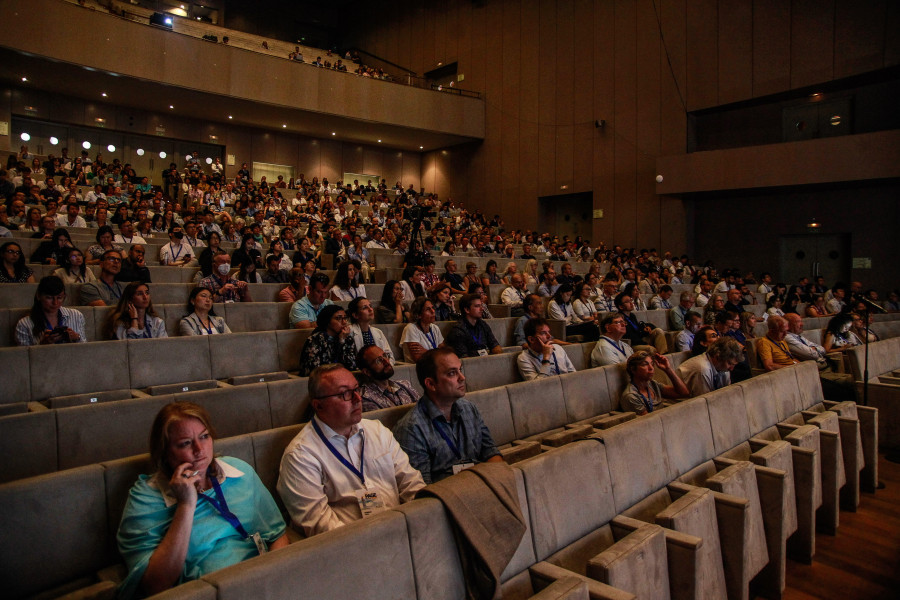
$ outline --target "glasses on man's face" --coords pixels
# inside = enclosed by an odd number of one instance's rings
[[[104,259],[104,260],[108,262],[117,263],[121,263],[122,259],[119,257],[108,257]]]
[[[344,391],[319,397],[314,399],[324,399],[333,397],[338,398],[345,402],[350,402],[354,401],[356,397],[361,397],[360,390],[360,386],[357,387],[344,390]]]

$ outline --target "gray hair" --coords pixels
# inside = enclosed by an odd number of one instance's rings
[[[322,365],[314,369],[309,376],[308,385],[308,390],[310,399],[318,399],[322,397],[321,393],[322,381],[328,374],[341,369],[346,370],[344,365],[337,363],[331,363]]]
[[[740,362],[743,357],[743,348],[739,342],[733,338],[728,336],[724,336],[716,339],[711,343],[706,354],[719,361],[736,361]]]

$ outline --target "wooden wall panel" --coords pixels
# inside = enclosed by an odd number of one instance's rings
[[[791,88],[803,87],[830,80],[834,73],[834,0],[792,0],[791,31]]]
[[[500,98],[494,100],[493,105],[499,100],[500,110],[500,170],[497,174],[501,193],[500,214],[508,214],[516,210],[516,196],[520,183],[519,179],[520,165],[519,149],[520,129],[519,100],[516,90],[521,89],[521,65],[520,61],[521,31],[520,27],[511,26],[502,28],[501,69],[502,67]],[[518,24],[521,19],[520,4],[519,0],[506,0],[502,3],[501,18],[503,23]]]
[[[616,147],[614,173],[614,186],[615,202],[613,218],[614,228],[614,237],[611,242],[633,247],[636,242],[636,206],[637,106],[636,89],[637,83],[636,2],[616,3],[614,19],[617,34],[615,40],[614,52],[615,104],[614,133],[616,137]]]
[[[885,27],[885,32],[894,32],[894,35],[886,35],[884,55],[884,67],[894,66],[900,63],[900,35],[896,35],[896,31],[900,31],[900,3],[896,2],[888,2],[887,13]]]
[[[556,104],[556,152],[554,189],[558,190],[563,185],[568,186],[566,193],[574,191],[573,184],[574,172],[573,168],[574,152],[573,95],[575,81],[575,54],[573,38],[575,29],[573,4],[569,1],[559,1],[557,6],[556,41],[555,60],[557,93]]]
[[[545,196],[555,194],[557,190],[556,181],[556,139],[557,135],[556,106],[557,99],[561,95],[557,83],[556,60],[556,42],[557,32],[555,0],[540,0],[540,22],[538,72],[540,83],[538,91],[539,128],[537,141],[538,145],[539,196]]]
[[[753,66],[752,38],[753,34],[753,0],[723,0],[718,4],[719,20],[718,43],[719,56],[718,65],[719,93],[718,102],[725,104],[751,97],[753,90],[752,80]]]
[[[660,146],[663,154],[680,153],[686,151],[686,128],[685,107],[683,97],[686,87],[685,36],[685,0],[662,0],[658,5],[660,9],[660,20],[665,42],[660,58]]]
[[[791,69],[790,63],[791,31],[791,4],[783,0],[754,0],[753,9],[753,95],[761,96],[789,89]]]
[[[686,3],[686,63],[687,67],[686,80],[686,102],[689,111],[718,105],[718,50],[717,46],[718,36],[718,0],[691,0]]]
[[[573,140],[573,177],[572,192],[584,192],[592,189],[594,121],[593,97],[594,93],[593,78],[593,69],[586,68],[592,59],[593,47],[592,41],[596,32],[585,24],[593,22],[593,0],[576,0],[574,7],[574,30],[573,34],[574,50],[573,62],[575,67],[574,73],[573,108],[574,135]]]
[[[611,243],[614,235],[614,209],[615,205],[614,182],[614,165],[616,144],[615,97],[616,92],[613,60],[616,34],[614,18],[614,9],[612,3],[594,2],[592,28],[594,32],[592,52],[594,99],[594,118],[605,120],[606,124],[603,129],[598,129],[593,139],[592,156],[593,167],[592,176],[594,209],[603,209],[604,218],[593,220],[593,229],[592,240],[596,246],[602,242]]]
[[[522,2],[521,11],[522,32],[519,57],[522,67],[520,71],[520,92],[516,94],[519,108],[519,171],[518,175],[519,185],[518,203],[516,207],[516,214],[522,214],[522,222],[525,227],[536,228],[538,223],[538,207],[537,202],[539,182],[538,135],[539,129],[538,122],[539,116],[537,91],[540,87],[539,71],[537,67],[539,60],[539,4],[533,2]]]
[[[658,239],[660,222],[659,205],[660,201],[655,191],[655,158],[660,152],[660,96],[661,84],[660,57],[662,50],[659,38],[656,16],[651,3],[636,3],[636,30],[637,34],[636,57],[636,72],[640,74],[636,79],[636,147],[637,170],[635,179],[636,193],[636,207],[635,238],[637,244],[644,245]]]
[[[884,66],[884,48],[886,31],[885,27],[888,0],[837,0],[835,10],[834,78],[840,78],[877,69]],[[897,30],[889,30],[892,37],[898,37]]]

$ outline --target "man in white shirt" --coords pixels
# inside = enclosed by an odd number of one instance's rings
[[[705,307],[709,302],[711,295],[711,291],[713,287],[712,283],[708,279],[704,279],[699,283],[700,290],[695,301],[695,306],[699,308]]]
[[[598,311],[611,313],[616,312],[615,299],[617,295],[617,281],[613,278],[605,278],[602,284],[602,292],[597,297],[595,301],[595,306]]]
[[[346,524],[397,506],[412,499],[425,484],[419,471],[411,467],[406,453],[402,450],[390,431],[377,420],[362,420],[362,401],[358,381],[344,366],[332,364],[316,368],[309,378],[309,393],[315,416],[286,447],[281,464],[277,488],[295,527],[309,536],[340,527]]]
[[[596,367],[617,364],[624,364],[633,353],[632,347],[623,341],[627,329],[624,317],[618,313],[613,313],[604,318],[600,324],[600,328],[603,333],[600,337],[591,354],[591,367]]]
[[[740,362],[743,356],[743,347],[732,337],[720,337],[713,341],[706,352],[693,357],[681,364],[678,369],[678,374],[691,391],[691,397],[697,397],[725,386],[730,385],[731,381],[730,375],[735,366]]]
[[[501,294],[501,302],[510,307],[510,315],[514,317],[522,316],[524,314],[523,303],[525,298],[528,294],[524,278],[521,274],[517,273],[511,276],[511,286],[504,289]]]
[[[169,231],[170,243],[161,247],[159,254],[159,258],[161,266],[184,266],[190,263],[193,257],[191,246],[184,242],[184,233],[182,227],[178,225],[173,225]]]
[[[146,244],[145,240],[141,235],[135,235],[133,223],[130,219],[126,219],[119,225],[120,233],[114,237],[114,243],[133,244]]]
[[[86,228],[87,226],[84,218],[79,215],[79,208],[76,202],[72,201],[67,206],[65,214],[58,214],[56,218],[59,227],[75,227]]]
[[[553,343],[553,339],[549,325],[544,318],[532,318],[525,323],[524,330],[527,342],[527,348],[517,356],[517,364],[520,375],[526,381],[554,376],[574,372],[575,368],[565,351],[559,346]]]
[[[803,320],[797,313],[789,313],[784,316],[788,324],[788,330],[785,339],[790,351],[790,355],[794,358],[802,361],[815,360],[821,369],[829,368],[824,347],[811,341],[803,336]]]

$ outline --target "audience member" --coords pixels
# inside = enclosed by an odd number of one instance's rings
[[[191,290],[186,307],[187,313],[179,322],[179,331],[182,336],[205,335],[211,335],[231,333],[230,329],[223,318],[216,315],[213,305],[213,295],[209,289],[197,286]]]
[[[53,230],[51,238],[41,242],[30,258],[30,262],[37,263],[55,265],[64,265],[69,249],[73,247],[68,230],[61,228]]]
[[[331,305],[322,308],[316,318],[316,328],[306,341],[301,351],[299,363],[299,376],[308,376],[313,370],[322,365],[333,363],[338,363],[350,370],[356,370],[356,351],[345,310],[339,306]]]
[[[502,349],[499,344],[490,327],[482,317],[483,302],[480,296],[475,294],[466,294],[460,300],[461,318],[450,330],[447,335],[446,343],[461,358],[469,356],[483,356],[502,353]]]
[[[301,329],[315,327],[318,315],[325,307],[332,306],[333,302],[326,297],[329,283],[329,277],[323,273],[317,273],[311,276],[308,290],[306,295],[292,305],[289,315],[289,322],[292,328]]]
[[[367,346],[373,345],[381,349],[393,366],[395,360],[389,342],[381,330],[372,326],[374,319],[374,310],[369,300],[364,297],[358,297],[351,301],[347,311],[350,317],[350,333],[353,339],[356,352]]]
[[[730,337],[716,338],[710,345],[707,351],[691,358],[682,363],[677,370],[679,376],[689,388],[691,397],[697,397],[731,384],[730,372],[741,360],[743,353],[743,349],[737,341]]]
[[[30,313],[19,320],[15,329],[16,345],[23,346],[70,343],[82,343],[87,341],[85,331],[85,319],[80,311],[62,306],[66,298],[65,285],[59,277],[51,275],[42,278],[38,284]]]
[[[511,277],[511,285],[502,291],[500,299],[503,304],[509,307],[510,311],[510,316],[517,317],[524,315],[523,301],[528,293],[526,287],[525,280],[522,274],[516,274]]]
[[[122,257],[121,251],[109,250],[103,254],[100,264],[101,272],[99,276],[95,281],[83,284],[80,289],[80,304],[91,306],[112,306],[117,304],[122,297],[124,289],[122,282],[115,280],[121,269]]]
[[[412,467],[419,470],[426,484],[438,481],[480,462],[499,462],[503,460],[477,408],[465,399],[465,378],[459,357],[449,347],[427,351],[416,366],[417,377],[426,394],[418,401],[416,408],[408,411],[393,429],[395,437],[408,456]]]
[[[675,399],[686,398],[690,396],[690,391],[674,369],[665,355],[643,351],[639,351],[629,357],[626,363],[626,369],[630,382],[623,391],[620,398],[620,406],[622,411],[630,411],[642,415],[652,412],[662,406],[664,399]],[[656,367],[660,368],[668,377],[672,385],[664,386],[653,379]]]
[[[143,339],[168,337],[164,322],[156,313],[152,304],[149,287],[141,282],[131,282],[124,289],[115,309],[109,313],[104,324],[104,339]]]
[[[687,351],[691,351],[694,345],[695,335],[702,326],[702,318],[700,314],[693,312],[688,312],[684,318],[684,328],[676,335],[674,343],[675,350],[679,352]]]
[[[420,395],[408,381],[392,379],[394,372],[392,361],[386,353],[380,347],[373,345],[361,347],[357,354],[357,365],[365,378],[364,382],[360,389],[364,412],[408,404],[413,404],[418,401]]]
[[[520,375],[525,381],[568,373],[576,371],[565,351],[559,346],[553,343],[553,339],[549,325],[545,319],[537,317],[527,321],[524,326],[527,345],[517,358],[517,364]]]
[[[86,256],[85,256],[87,264],[99,264],[105,252],[112,250],[118,251],[124,256],[123,246],[113,243],[113,232],[112,227],[108,225],[104,225],[97,229],[96,239],[97,243],[92,245],[87,248]]]
[[[295,528],[309,536],[331,530],[391,508],[413,499],[416,492],[424,486],[422,478],[386,427],[376,420],[362,419],[361,389],[353,375],[341,365],[328,364],[316,368],[309,377],[309,391],[314,417],[288,445],[282,458],[277,488]]]
[[[863,342],[855,334],[852,330],[853,318],[849,313],[840,313],[831,318],[826,326],[823,341],[823,346],[827,353],[837,351],[844,352],[855,346],[861,345]]]
[[[614,313],[606,316],[600,323],[600,329],[603,333],[599,338],[591,354],[591,367],[597,367],[624,363],[634,352],[631,346],[623,341],[627,328],[624,317],[620,314]]]
[[[33,271],[26,265],[25,258],[21,247],[18,243],[9,241],[3,244],[0,248],[0,260],[2,260],[2,268],[0,268],[0,283],[34,283],[35,280]]]
[[[184,241],[184,230],[180,225],[174,224],[169,229],[169,233],[170,242],[160,248],[159,257],[161,266],[186,266],[191,263],[193,256],[193,251],[190,245]]]
[[[145,249],[143,245],[139,244],[134,244],[129,248],[127,257],[122,262],[120,270],[116,277],[117,280],[126,282],[135,281],[139,281],[145,283],[151,283],[151,273],[145,262]]]
[[[357,297],[366,297],[365,286],[359,284],[357,276],[360,272],[360,265],[359,261],[349,260],[339,264],[335,277],[334,284],[330,291],[330,296],[332,300],[343,301],[350,301]]]
[[[403,285],[398,281],[394,280],[390,280],[385,283],[383,289],[382,298],[376,310],[376,322],[380,324],[386,324],[401,323],[406,321],[403,302],[404,298],[404,290]]]
[[[249,289],[248,283],[230,276],[231,268],[230,257],[226,254],[218,254],[213,259],[213,273],[209,276],[201,279],[197,285],[209,289],[213,294],[213,301],[227,303],[252,301]]]
[[[426,352],[437,348],[445,342],[440,330],[434,322],[435,314],[432,302],[423,296],[414,301],[410,308],[410,322],[403,330],[400,345],[403,350],[405,362],[416,363]]]

